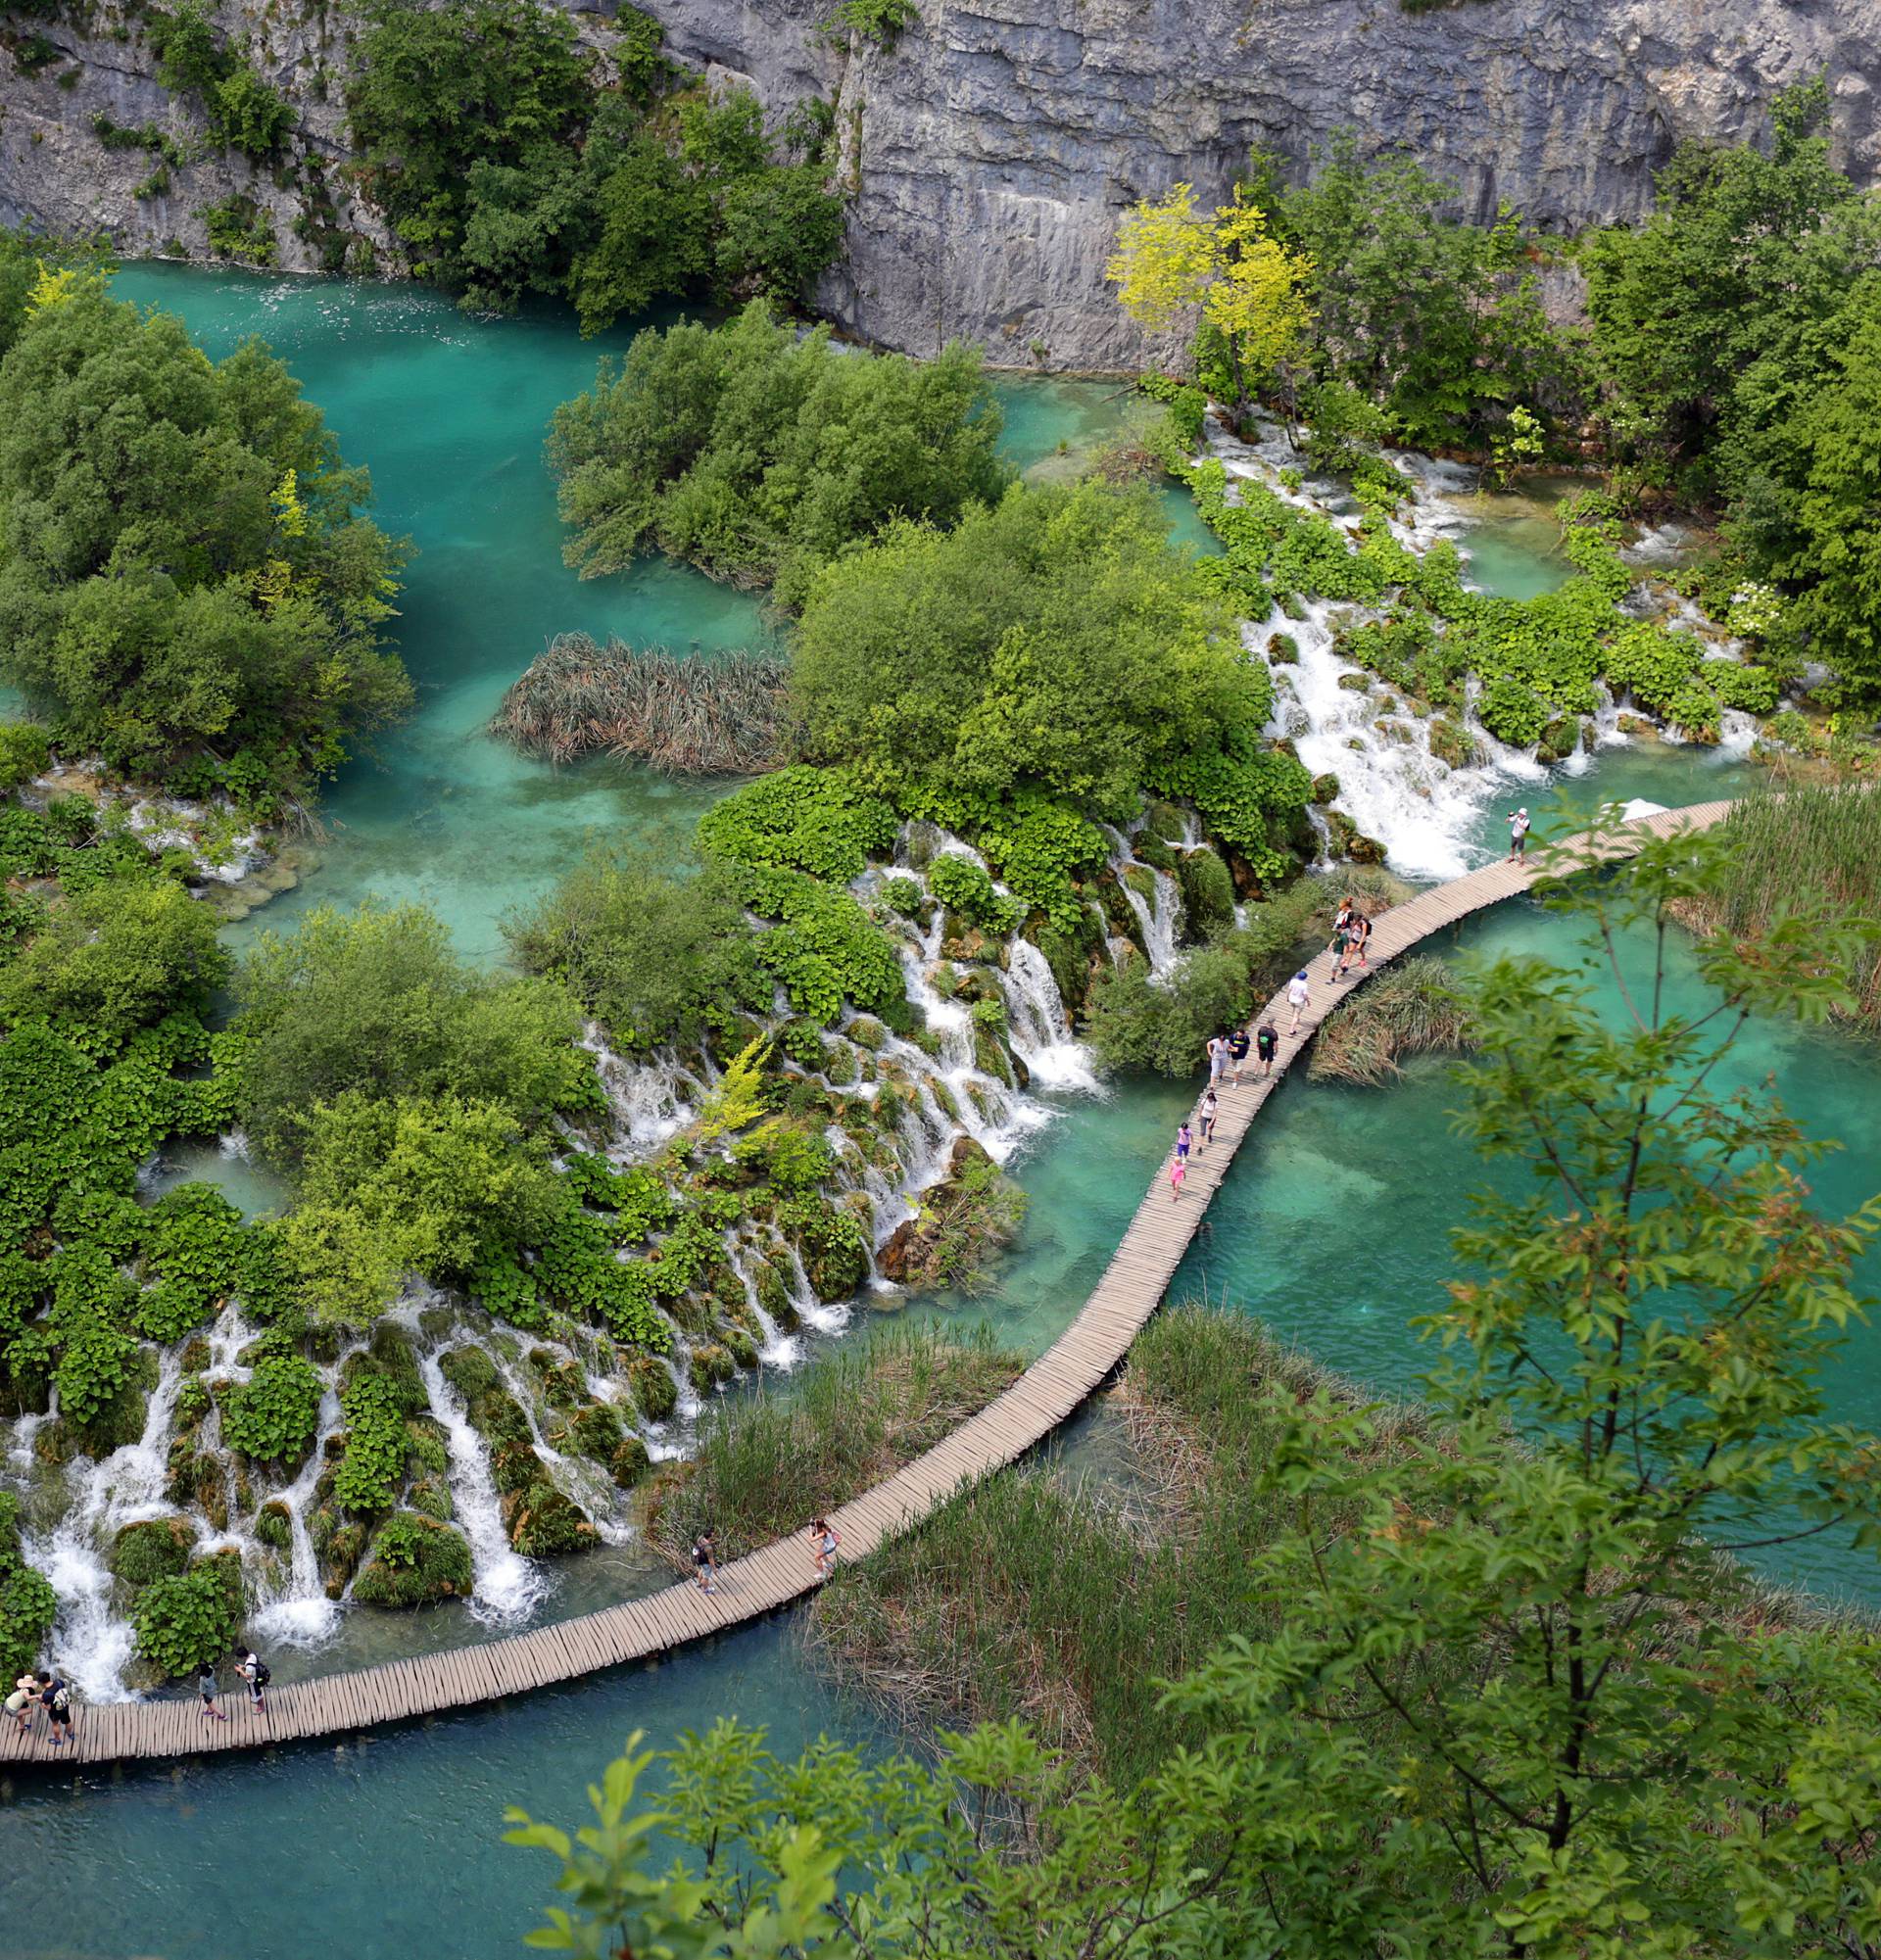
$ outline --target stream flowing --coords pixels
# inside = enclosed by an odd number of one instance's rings
[[[149,267],[126,268],[119,292],[177,310],[217,355],[258,330],[291,362],[351,458],[373,468],[381,519],[420,547],[402,604],[401,643],[420,691],[417,715],[332,788],[320,872],[230,932],[237,943],[316,904],[424,898],[472,955],[500,957],[502,915],[542,892],[592,835],[677,848],[718,788],[673,784],[603,758],[561,773],[522,760],[483,733],[501,693],[553,633],[575,629],[689,649],[763,644],[769,631],[752,599],[660,561],[586,584],[565,571],[540,439],[549,414],[626,335],[585,344],[554,310],[478,322],[418,290]],[[498,1844],[505,1804],[580,1822],[583,1787],[636,1727],[656,1746],[727,1713],[770,1726],[775,1746],[794,1751],[822,1731],[891,1747],[872,1717],[829,1689],[786,1617],[646,1667],[368,1740],[109,1781],[22,1782],[10,1820],[20,1865],[84,1871],[85,1885],[61,1888],[57,1943],[98,1954],[399,1956],[450,1947],[473,1959],[513,1952],[549,1889],[549,1861]],[[1449,1137],[1443,1069],[1421,1066],[1393,1089],[1362,1092],[1290,1081],[1245,1148],[1196,1241],[1175,1289],[1241,1303],[1324,1359],[1386,1389],[1403,1389],[1425,1359],[1407,1327],[1454,1270],[1446,1238],[1479,1173]],[[998,983],[1031,1088],[1023,1094],[976,1068],[969,1014],[932,984],[940,948],[928,938],[906,955],[911,990],[939,1034],[935,1055],[907,1042],[888,1050],[917,1085],[931,1168],[955,1133],[937,1087],[1024,1186],[1032,1210],[989,1298],[938,1304],[1034,1354],[1056,1338],[1101,1272],[1196,1085],[1138,1081],[1102,1093],[1064,1023],[1044,958],[1017,941]],[[1309,766],[1340,775],[1342,809],[1407,872],[1448,876],[1503,849],[1502,808],[1518,795],[1536,812],[1538,840],[1571,821],[1563,799],[1612,796],[1673,804],[1735,791],[1752,774],[1729,750],[1615,742],[1566,771],[1488,749],[1471,769],[1450,770],[1356,712],[1325,624],[1251,621],[1250,645],[1285,630],[1300,647],[1279,710]],[[257,1616],[283,1678],[571,1613],[666,1579],[630,1544],[539,1567],[508,1550],[481,1444],[437,1363],[437,1342],[418,1339],[419,1368],[446,1433],[452,1497],[475,1559],[474,1601],[411,1619],[351,1615],[320,1595],[303,1519],[308,1469],[283,1493],[293,1523],[275,1596]],[[1853,1205],[1881,1161],[1881,1073],[1871,1052],[1836,1032],[1758,1028],[1744,1066],[1769,1070],[1817,1129],[1850,1144],[1815,1180],[1824,1205]],[[1011,383],[1008,453],[1041,469],[1120,426],[1124,397],[1109,384]],[[1492,590],[1540,590],[1561,572],[1511,518],[1496,522],[1434,464],[1413,522],[1448,528]],[[101,1465],[76,1464],[92,1523],[163,1509],[162,1382],[142,1439]],[[601,1053],[625,1161],[682,1120],[702,1086]],[[871,1307],[818,1303],[793,1255],[796,1335],[765,1327],[766,1370],[805,1369]],[[60,1526],[28,1542],[77,1619],[102,1603],[94,1534],[61,1554]],[[1123,883],[1145,950],[1167,968],[1181,900],[1173,880],[1145,866]],[[1560,920],[1514,904],[1464,932],[1464,949],[1569,950]],[[1830,1388],[1837,1415],[1881,1423],[1881,1345],[1859,1328]],[[279,1199],[240,1154],[196,1150],[161,1167],[159,1181],[209,1175],[250,1210]],[[674,1417],[643,1432],[654,1456],[676,1454],[700,1415],[680,1346]],[[1868,1567],[1822,1554],[1795,1570],[1825,1589],[1876,1597]],[[897,1185],[875,1172],[878,1233],[912,1186],[913,1166]],[[14,1427],[9,1463],[30,1462],[31,1420]],[[101,1646],[118,1637],[102,1609],[89,1621]],[[321,1649],[295,1654],[296,1615]],[[321,1432],[339,1422],[330,1388]]]

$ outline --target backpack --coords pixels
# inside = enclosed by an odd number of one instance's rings
[[[70,1711],[70,1696],[68,1686],[62,1682],[54,1684],[48,1706],[52,1713],[63,1716]]]
[[[271,1683],[271,1672],[266,1663],[257,1658],[254,1664],[252,1675],[253,1685],[258,1689],[265,1689]]]

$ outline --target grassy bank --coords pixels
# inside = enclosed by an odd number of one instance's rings
[[[702,1428],[697,1457],[664,1469],[649,1493],[648,1539],[664,1555],[688,1567],[694,1535],[708,1525],[715,1529],[721,1561],[806,1528],[813,1517],[845,1503],[934,1446],[1009,1385],[1025,1367],[1023,1356],[997,1347],[985,1329],[961,1336],[934,1324],[898,1321],[824,1360],[785,1394],[762,1393],[726,1403]]]
[[[1155,1683],[1185,1674],[1233,1634],[1258,1639],[1279,1616],[1250,1580],[1251,1563],[1288,1524],[1283,1508],[1257,1485],[1276,1431],[1267,1384],[1302,1399],[1332,1380],[1324,1368],[1278,1346],[1254,1322],[1235,1313],[1184,1306],[1155,1318],[1138,1337],[1115,1404],[1128,1425],[1130,1472],[1122,1490],[1077,1485],[1048,1463],[995,1476],[840,1578],[817,1598],[812,1635],[838,1674],[917,1726],[1024,1717],[1044,1741],[1121,1784],[1145,1774],[1175,1746],[1200,1741],[1185,1719],[1161,1708]],[[1384,1424],[1380,1447],[1391,1448],[1399,1425]]]
[[[1679,902],[1679,917],[1695,931],[1724,932],[1735,940],[1761,934],[1796,896],[1821,897],[1856,920],[1881,920],[1881,793],[1864,785],[1843,784],[1797,787],[1779,797],[1756,796],[1739,801],[1721,830],[1729,851],[1714,888],[1702,899]],[[1844,928],[1832,952],[1853,962],[1854,1008],[1838,1015],[1870,1033],[1881,1033],[1881,948]],[[1810,881],[1807,892],[1797,892],[1800,867]]]

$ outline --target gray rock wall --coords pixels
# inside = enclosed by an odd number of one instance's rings
[[[1819,69],[1831,79],[1841,159],[1864,182],[1881,175],[1881,0],[1474,0],[1412,16],[1391,0],[923,0],[921,20],[888,51],[855,39],[834,45],[820,29],[835,0],[647,0],[683,62],[753,84],[777,117],[811,92],[836,100],[844,175],[854,191],[846,259],[820,295],[829,313],[862,337],[921,354],[964,336],[1006,364],[1129,369],[1146,350],[1109,299],[1101,276],[1121,210],[1184,178],[1216,196],[1256,142],[1303,165],[1311,147],[1347,125],[1374,151],[1404,147],[1457,184],[1462,208],[1482,216],[1506,199],[1543,226],[1565,230],[1637,215],[1650,204],[1652,173],[1682,136],[1740,141],[1760,131],[1773,91]],[[44,28],[81,70],[74,88],[18,75],[0,54],[0,216],[108,229],[122,249],[207,251],[200,208],[238,188],[275,212],[284,266],[318,264],[318,247],[290,230],[305,195],[281,191],[238,158],[206,155],[176,173],[168,199],[134,199],[150,161],[101,149],[89,128],[96,108],[124,123],[190,120],[157,84],[135,28],[80,41],[55,22]],[[306,160],[324,179],[341,226],[383,247],[383,233],[346,190],[339,106],[345,16],[222,0],[224,24],[259,40],[262,66],[301,106]]]

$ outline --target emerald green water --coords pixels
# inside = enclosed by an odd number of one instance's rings
[[[335,785],[325,809],[332,836],[320,872],[246,925],[287,924],[304,904],[421,896],[438,908],[468,952],[496,955],[502,912],[538,892],[593,833],[677,845],[711,793],[602,761],[558,774],[515,757],[481,732],[503,690],[551,634],[572,627],[683,647],[747,645],[767,631],[754,602],[671,566],[583,585],[564,570],[540,438],[549,413],[624,336],[584,345],[555,313],[474,323],[423,292],[132,267],[118,276],[121,294],[176,310],[215,352],[260,331],[290,360],[353,458],[372,466],[382,521],[420,547],[405,598],[400,640],[421,691],[419,713]],[[668,1662],[342,1747],[292,1747],[250,1762],[16,1784],[0,1816],[15,1907],[0,1951],[64,1956],[250,1956],[511,1955],[546,1890],[546,1861],[500,1846],[501,1813],[509,1801],[575,1822],[585,1784],[636,1726],[661,1744],[725,1712],[767,1723],[792,1750],[823,1729],[886,1746],[868,1715],[831,1694],[798,1650],[794,1619],[757,1625]],[[1441,1299],[1451,1227],[1479,1172],[1449,1138],[1446,1073],[1429,1065],[1384,1092],[1287,1083],[1248,1144],[1183,1267],[1182,1286],[1244,1304],[1328,1362],[1390,1389],[1423,1362],[1407,1322]],[[1070,1100],[1015,1167],[1034,1203],[1021,1240],[989,1298],[958,1305],[1036,1352],[1076,1313],[1150,1177],[1194,1085],[1128,1082],[1103,1099]],[[1881,1073],[1873,1052],[1840,1035],[1757,1028],[1738,1065],[1746,1079],[1768,1070],[1816,1129],[1851,1145],[1815,1180],[1822,1204],[1848,1207],[1881,1181]],[[1105,383],[1002,382],[1012,458],[1045,476],[1128,428],[1129,399]],[[1733,792],[1749,776],[1692,750],[1612,751],[1568,791],[1677,803]],[[1461,934],[1463,951],[1518,946],[1566,954],[1562,925],[1523,904],[1505,908]],[[1881,1351],[1861,1329],[1831,1387],[1839,1414],[1881,1424]],[[1501,537],[1475,575],[1507,591],[1553,578],[1532,548]],[[1788,1568],[1829,1589],[1881,1598],[1870,1568],[1819,1552]],[[1546,837],[1560,787],[1519,787]],[[242,1184],[245,1171],[207,1160],[179,1167]],[[1503,805],[1482,812],[1482,842],[1500,848]],[[1204,543],[1186,506],[1172,506],[1184,542]]]

